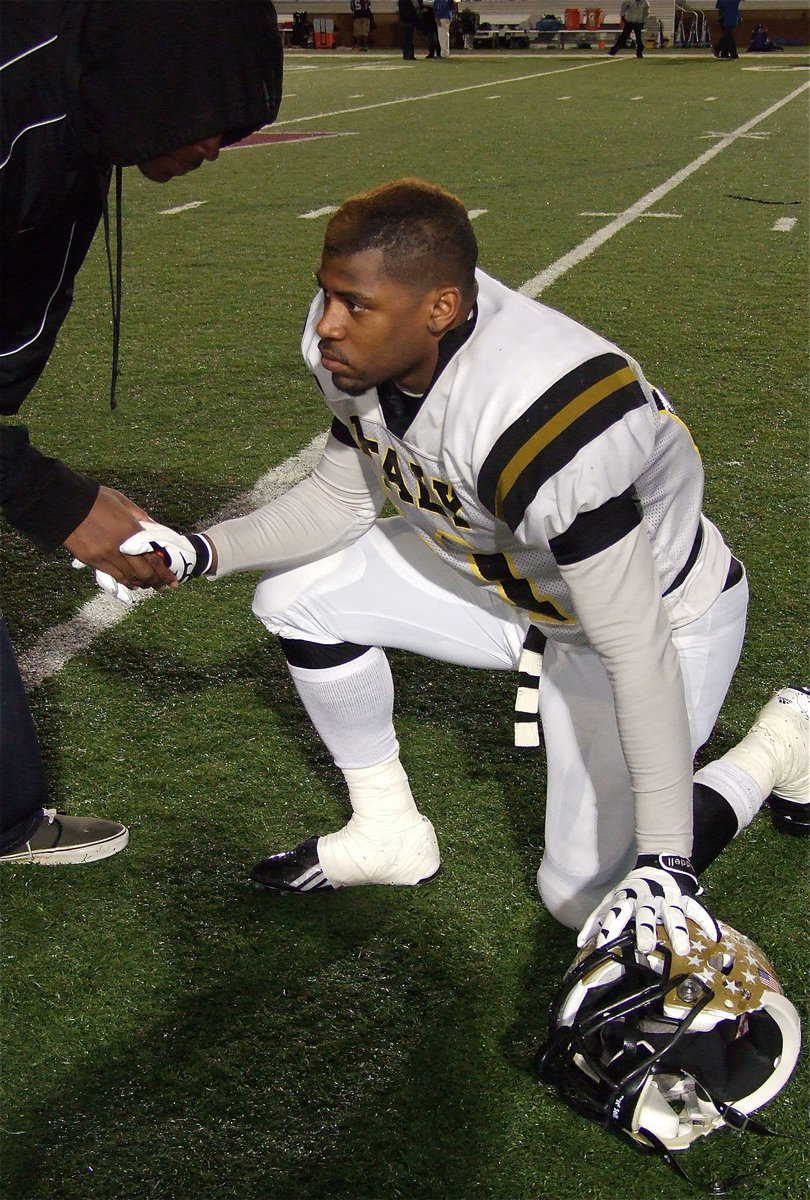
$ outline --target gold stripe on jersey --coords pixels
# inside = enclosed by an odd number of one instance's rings
[[[478,478],[478,495],[485,507],[515,531],[540,487],[574,458],[577,452],[634,409],[647,405],[647,398],[627,360],[615,353],[605,353],[583,363],[554,384],[501,435],[485,461]]]
[[[432,534],[438,543],[444,541],[463,548],[465,557],[474,575],[482,581],[496,588],[501,597],[510,604],[526,611],[537,621],[558,624],[572,624],[576,619],[564,610],[550,595],[539,592],[535,581],[521,575],[515,566],[512,556],[506,553],[483,553],[474,551],[461,536],[437,528]]]

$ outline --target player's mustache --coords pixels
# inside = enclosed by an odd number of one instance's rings
[[[344,365],[348,365],[347,361],[338,353],[334,351],[334,350],[328,342],[324,341],[319,341],[318,346],[319,353],[323,356],[340,363]]]

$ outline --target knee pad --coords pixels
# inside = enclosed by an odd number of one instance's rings
[[[280,634],[291,629],[298,631],[295,619],[290,617],[290,611],[321,577],[329,573],[330,568],[325,567],[325,559],[286,570],[270,572],[261,579],[255,590],[251,610],[270,632]],[[301,632],[305,634],[310,630],[302,627]]]
[[[620,881],[634,865],[636,856],[634,849],[626,859],[609,869],[600,871],[598,875],[589,877],[575,876],[563,870],[545,855],[537,872],[537,887],[544,905],[552,916],[563,925],[578,931],[594,909],[604,899],[611,887]]]

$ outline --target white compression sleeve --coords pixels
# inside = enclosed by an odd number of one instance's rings
[[[690,856],[692,841],[692,784],[693,762],[690,731],[678,654],[672,642],[670,624],[660,597],[660,585],[643,522],[614,545],[582,561],[559,567],[573,595],[575,608],[584,631],[607,672],[612,687],[620,739],[635,798],[637,853],[671,852]]]
[[[204,532],[216,548],[218,563],[214,578],[220,578],[235,571],[292,567],[323,557],[353,542],[372,526],[384,502],[384,493],[371,472],[366,470],[362,455],[354,448],[343,444],[330,435],[319,464],[310,475],[288,491],[248,515],[222,522]]]

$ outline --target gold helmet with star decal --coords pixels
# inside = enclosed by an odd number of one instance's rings
[[[722,922],[720,942],[711,944],[689,920],[692,948],[686,957],[676,955],[662,926],[655,950],[645,955],[638,950],[632,930],[598,949],[594,938],[581,949],[551,1007],[549,1036],[537,1055],[537,1073],[573,1108],[643,1149],[657,1152],[683,1174],[670,1152],[685,1149],[696,1139],[726,1125],[758,1132],[770,1132],[750,1115],[774,1097],[789,1080],[800,1050],[800,1022],[795,1008],[784,994],[769,962],[754,942]]]

